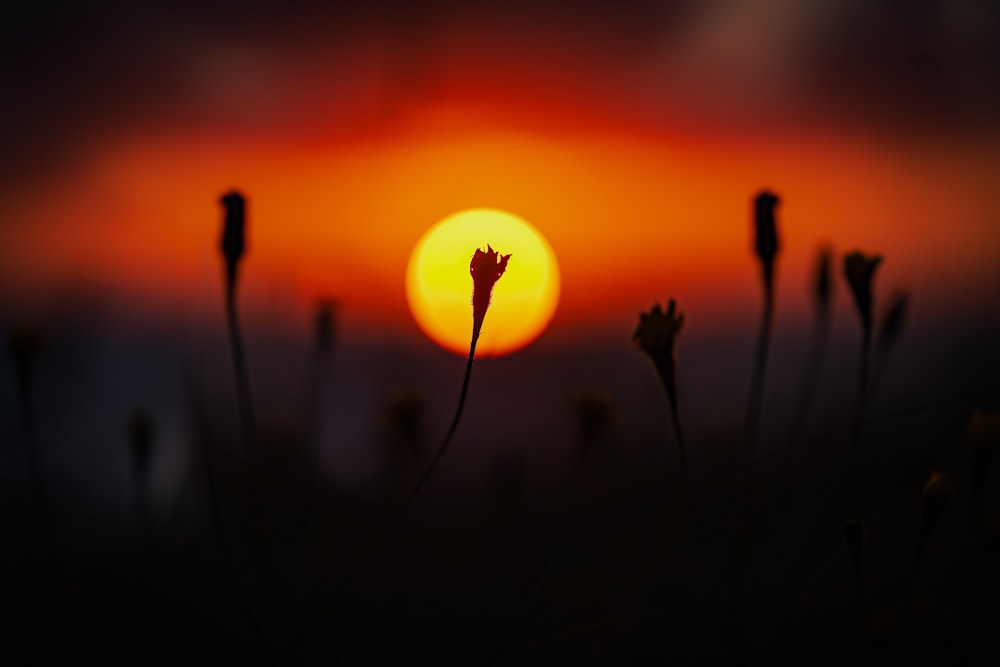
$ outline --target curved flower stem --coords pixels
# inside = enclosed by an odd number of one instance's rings
[[[397,521],[403,516],[416,496],[423,487],[447,451],[459,423],[467,395],[479,332],[476,329],[473,333],[462,387],[456,411],[446,435],[441,445],[435,455],[405,499],[396,516]]]

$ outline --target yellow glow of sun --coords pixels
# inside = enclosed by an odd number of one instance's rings
[[[410,257],[406,278],[406,290],[409,307],[420,329],[432,340],[444,348],[462,356],[467,356],[472,332],[472,297],[473,283],[470,273],[470,261],[477,248],[486,250],[488,244],[500,254],[512,254],[506,271],[494,287],[492,301],[486,315],[476,352],[477,357],[502,356],[527,346],[545,330],[555,311],[560,294],[560,277],[556,258],[549,244],[539,231],[522,219],[510,213],[494,209],[472,209],[453,214],[435,225],[420,238]]]

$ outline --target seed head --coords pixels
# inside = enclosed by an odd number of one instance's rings
[[[765,190],[757,195],[754,202],[755,236],[755,250],[762,263],[765,286],[770,289],[773,279],[773,268],[775,259],[780,249],[780,243],[776,226],[775,210],[780,201],[779,197],[773,193]]]
[[[246,250],[245,235],[245,197],[237,191],[233,190],[222,196],[220,201],[225,210],[225,216],[220,244],[220,248],[226,262],[228,285],[231,290],[235,285],[238,265]]]

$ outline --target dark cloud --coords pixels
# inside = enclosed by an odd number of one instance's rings
[[[495,77],[502,95],[524,85],[573,88],[567,81],[588,81],[580,95],[623,97],[620,108],[651,119],[683,107],[678,97],[690,97],[691,114],[733,114],[732,105],[779,92],[837,109],[931,121],[992,117],[996,111],[1000,73],[1000,12],[987,0],[817,0],[757,0],[747,3],[684,0],[508,2],[323,2],[303,0],[284,2],[118,2],[97,3],[59,2],[20,3],[0,21],[0,71],[6,92],[0,127],[3,178],[7,182],[45,170],[114,133],[154,125],[267,123],[268,132],[301,126],[318,81],[349,101],[359,67],[379,77],[382,111],[406,104],[408,97],[434,88],[442,69],[457,61],[468,79]],[[280,88],[256,110],[222,79],[242,71],[259,86],[274,81]],[[367,107],[354,118],[358,123],[372,121]]]

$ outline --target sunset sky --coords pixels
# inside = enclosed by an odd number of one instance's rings
[[[839,253],[830,349],[805,435],[841,428],[854,417],[860,327],[840,271],[841,254],[857,249],[886,257],[875,281],[876,317],[899,290],[912,295],[904,336],[873,401],[872,416],[950,404],[995,406],[1000,348],[1000,6],[988,0],[845,0],[462,2],[244,2],[114,2],[25,2],[0,23],[0,329],[39,327],[48,337],[39,364],[35,405],[45,473],[61,494],[66,526],[83,545],[108,521],[128,525],[129,464],[124,427],[137,407],[150,411],[158,430],[155,495],[163,513],[181,492],[192,447],[191,407],[198,400],[224,433],[238,433],[233,375],[222,308],[221,194],[238,187],[248,198],[248,243],[239,296],[252,389],[261,428],[291,441],[311,425],[303,378],[309,377],[313,310],[318,299],[337,299],[340,328],[321,438],[325,473],[344,487],[360,488],[386,474],[387,406],[401,388],[426,400],[425,437],[436,442],[452,418],[465,361],[424,338],[407,306],[404,282],[411,251],[424,233],[442,219],[466,208],[502,208],[530,222],[546,237],[558,261],[562,296],[548,331],[517,355],[477,363],[463,420],[441,476],[471,489],[488,488],[495,464],[522,458],[532,473],[562,479],[580,427],[571,396],[595,387],[613,400],[615,451],[651,470],[672,466],[664,392],[650,362],[630,340],[641,312],[674,297],[686,319],[677,347],[680,400],[694,467],[706,469],[743,428],[760,305],[759,267],[752,253],[752,198],[765,187],[781,195],[775,332],[764,392],[761,434],[776,449],[801,390],[811,322],[809,282],[819,247]],[[13,369],[6,354],[0,362],[0,438],[20,432]],[[23,484],[21,450],[0,450],[0,483]],[[897,438],[924,427],[907,421]]]
[[[218,195],[235,186],[249,196],[249,250],[243,295],[251,318],[308,310],[317,297],[339,298],[349,321],[417,333],[402,288],[408,256],[422,232],[447,215],[471,207],[504,208],[530,221],[549,239],[560,264],[564,286],[552,330],[630,332],[638,310],[674,296],[700,321],[753,317],[758,305],[757,272],[750,256],[750,197],[766,186],[782,196],[779,218],[785,248],[779,262],[779,299],[791,312],[805,303],[811,263],[820,244],[885,254],[884,287],[919,294],[915,318],[968,315],[975,304],[998,297],[1000,132],[1000,12],[992,2],[757,1],[742,3],[665,0],[634,2],[479,2],[285,3],[277,10],[250,1],[208,11],[196,3],[106,3],[100,8],[62,2],[25,6],[4,22],[2,69],[9,91],[1,116],[0,297],[9,319],[41,316],[69,292],[114,300],[141,314],[216,318],[222,275],[215,249],[221,216]]]

